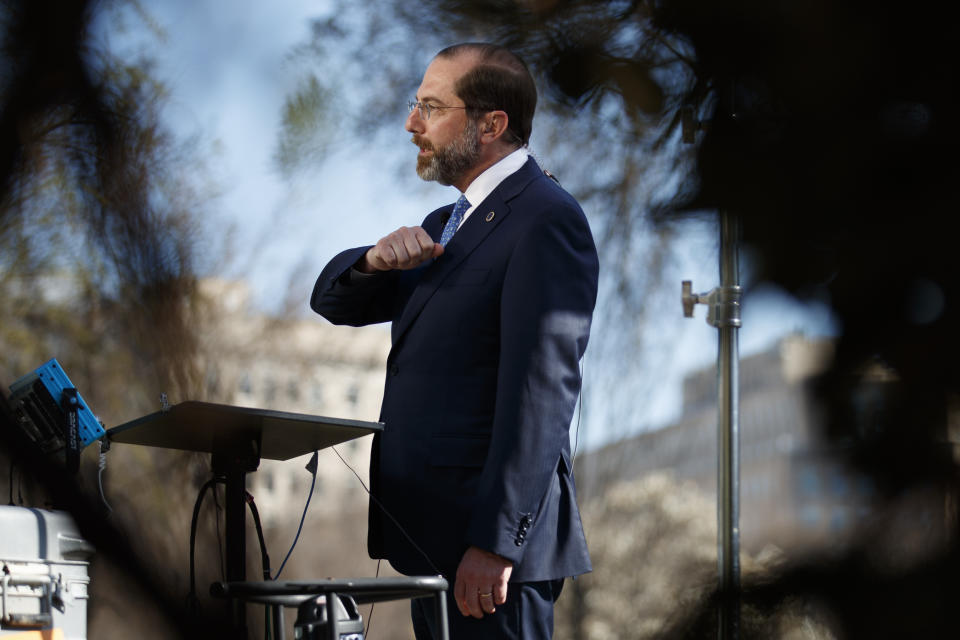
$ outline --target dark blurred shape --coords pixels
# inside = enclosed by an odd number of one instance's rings
[[[189,324],[189,304],[193,289],[192,254],[193,237],[188,215],[163,190],[166,135],[158,124],[155,87],[141,68],[117,61],[90,46],[89,24],[98,3],[49,0],[5,2],[0,50],[5,82],[0,95],[0,222],[5,232],[11,228],[10,218],[38,215],[46,200],[64,199],[53,223],[63,227],[76,223],[82,234],[73,247],[48,246],[48,252],[68,248],[67,258],[99,275],[98,294],[124,311],[121,330],[141,349],[144,376],[157,377],[157,387],[185,389],[193,383],[189,357],[196,345]],[[87,255],[76,251],[85,241],[93,250]],[[55,184],[59,193],[44,192]]]
[[[21,167],[36,131],[31,131],[32,121],[49,109],[75,103],[89,111],[91,128],[103,137],[111,132],[98,101],[98,91],[94,88],[82,58],[91,2],[52,1],[4,2],[2,52],[4,67],[4,87],[0,112],[0,176],[4,196],[11,190],[16,171]]]
[[[956,74],[948,61],[957,58],[945,6],[930,1],[898,6],[861,3],[669,0],[661,5],[655,21],[665,31],[689,40],[695,52],[697,75],[713,89],[712,115],[698,154],[699,190],[679,207],[723,209],[741,216],[745,242],[758,259],[756,277],[782,285],[798,297],[828,302],[842,325],[835,362],[816,384],[816,395],[825,411],[827,436],[860,469],[868,472],[888,501],[923,487],[940,495],[940,518],[911,522],[914,531],[945,529],[948,537],[955,536],[957,463],[947,432],[950,400],[959,392],[958,287],[948,212],[953,212],[957,161],[951,158],[958,142]],[[950,546],[932,548],[932,557],[890,570],[865,559],[877,550],[877,541],[866,535],[848,556],[806,558],[769,583],[744,587],[745,621],[750,611],[769,612],[793,599],[818,603],[839,637],[947,637],[959,626],[949,604],[957,595],[957,554]],[[680,624],[664,637],[705,637],[714,621],[710,603],[690,625]],[[771,629],[746,627],[743,637],[770,637]]]
[[[0,232],[14,246],[34,243],[52,274],[82,271],[92,275],[87,288],[74,292],[94,320],[110,319],[110,336],[101,342],[125,345],[135,377],[127,379],[132,393],[137,384],[186,394],[192,382],[194,340],[190,318],[193,283],[191,230],[186,223],[190,216],[163,192],[165,139],[156,114],[156,91],[143,68],[118,61],[91,46],[90,23],[95,13],[111,4],[77,0],[9,0],[0,9]],[[136,532],[122,531],[105,518],[99,500],[83,493],[72,476],[33,446],[20,429],[5,397],[0,398],[0,446],[56,508],[70,511],[83,534],[110,563],[128,572],[130,579],[153,597],[153,604],[183,637],[235,637],[218,619],[186,615],[183,603],[163,586],[158,568],[149,566],[133,547]],[[34,286],[39,304],[45,284],[30,262],[15,286]],[[46,236],[75,235],[75,244],[47,244]],[[67,341],[65,346],[74,350],[65,360],[86,362],[81,348]],[[4,256],[4,269],[17,268],[15,257]],[[42,214],[53,213],[53,227],[45,228]],[[90,332],[98,331],[95,325],[83,327]]]
[[[853,553],[840,558],[830,557],[813,558],[780,573],[772,580],[746,586],[743,591],[743,616],[740,637],[744,640],[764,640],[783,637],[892,639],[897,638],[954,638],[958,625],[954,606],[956,589],[948,588],[960,567],[956,551],[950,551],[903,571],[892,571],[880,568],[867,555]],[[691,611],[684,611],[656,637],[665,639],[698,639],[718,637],[716,627],[717,597],[713,596]],[[784,636],[778,617],[783,610],[793,610],[793,615],[815,621],[805,628],[808,634]]]
[[[647,61],[613,57],[607,52],[602,42],[581,42],[560,40],[554,42],[555,51],[547,71],[554,97],[577,107],[596,99],[604,91],[611,91],[621,95],[629,112],[640,112],[657,115],[663,107],[664,98],[662,89],[651,77]]]
[[[835,366],[821,382],[819,396],[829,409],[829,434],[849,444],[854,460],[877,477],[883,488],[895,493],[913,484],[952,479],[956,468],[944,443],[948,395],[958,390],[957,290],[951,236],[944,227],[944,215],[951,207],[957,163],[949,158],[958,141],[956,75],[947,71],[947,60],[955,58],[947,15],[939,3],[923,2],[902,8],[829,2],[803,3],[738,1],[723,3],[674,0],[664,3],[656,19],[661,28],[688,39],[696,51],[698,70],[715,90],[714,113],[699,150],[698,171],[701,189],[684,207],[726,208],[742,217],[745,241],[759,256],[759,279],[776,282],[799,296],[828,301],[844,326]],[[882,384],[871,378],[870,371],[878,362],[888,373]]]

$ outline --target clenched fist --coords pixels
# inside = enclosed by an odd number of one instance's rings
[[[368,250],[364,256],[356,265],[357,270],[366,273],[372,273],[376,271],[386,271],[396,269],[402,270],[413,269],[428,260],[442,255],[444,248],[433,240],[422,227],[402,227],[382,238],[372,247]]]

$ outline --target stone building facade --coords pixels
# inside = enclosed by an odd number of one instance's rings
[[[213,279],[202,281],[201,292],[205,301],[201,360],[206,400],[231,405],[374,422],[378,419],[386,357],[390,346],[390,335],[387,325],[358,328],[333,326],[318,315],[281,317],[252,312],[245,283]],[[346,507],[367,505],[364,487],[368,474],[370,435],[320,452],[317,476],[309,511],[318,515],[333,515]],[[312,476],[304,469],[310,455],[284,461],[262,460],[258,471],[248,476],[248,489],[254,497],[265,526],[299,518],[308,495]]]
[[[740,540],[746,550],[755,551],[770,543],[782,548],[795,548],[843,539],[871,509],[873,485],[844,466],[836,452],[823,444],[818,436],[819,418],[807,390],[807,382],[829,364],[833,346],[828,340],[812,341],[799,336],[787,336],[769,351],[743,358],[740,364]],[[683,414],[675,424],[641,434],[585,454],[577,461],[577,473],[583,499],[602,493],[612,482],[658,472],[668,472],[678,481],[691,481],[713,500],[716,494],[718,458],[716,367],[711,366],[689,374],[684,383]]]

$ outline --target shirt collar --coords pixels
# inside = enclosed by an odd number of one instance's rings
[[[466,213],[465,218],[478,205],[484,200],[509,176],[517,171],[525,164],[529,154],[525,147],[521,147],[506,156],[491,166],[473,180],[464,193],[471,206]]]

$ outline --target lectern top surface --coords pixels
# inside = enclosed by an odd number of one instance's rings
[[[245,449],[251,441],[257,442],[260,458],[285,460],[383,430],[382,423],[335,418],[192,401],[186,401],[172,406],[167,410],[150,414],[107,430],[107,436],[111,442],[170,448],[211,453],[226,453]]]

